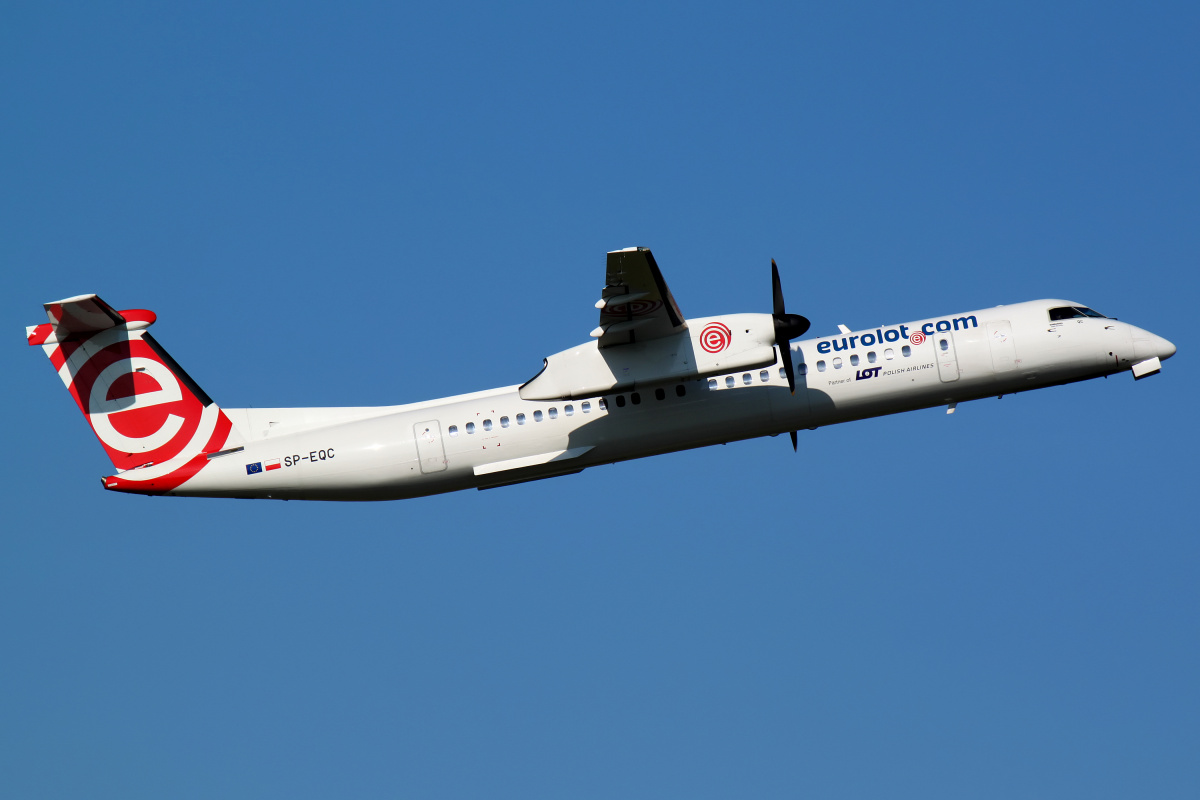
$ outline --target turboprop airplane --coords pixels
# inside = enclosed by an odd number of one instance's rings
[[[101,479],[106,490],[151,495],[324,500],[379,500],[409,498],[471,488],[485,489],[582,471],[591,466],[786,432],[797,447],[797,431],[944,404],[951,413],[958,403],[1131,371],[1136,380],[1158,372],[1177,348],[1165,339],[1067,300],[1039,300],[924,319],[800,340],[811,326],[807,318],[786,312],[777,266],[772,260],[773,311],[684,319],[649,249],[631,248],[608,253],[606,283],[598,302],[599,322],[588,342],[546,358],[541,372],[520,385],[398,406],[337,408],[223,409],[212,400],[146,330],[157,318],[146,310],[116,310],[92,294],[45,304],[50,322],[27,328],[28,343],[42,347],[114,464],[117,473]]]

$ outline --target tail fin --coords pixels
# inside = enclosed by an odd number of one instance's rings
[[[106,489],[153,494],[165,492],[180,486],[206,465],[207,455],[241,444],[241,439],[223,412],[146,330],[156,319],[155,313],[144,310],[117,311],[95,295],[85,295],[45,304],[50,323],[27,328],[28,344],[42,346],[119,473],[103,480]]]

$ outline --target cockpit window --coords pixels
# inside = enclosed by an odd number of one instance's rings
[[[1049,316],[1051,321],[1058,321],[1076,318],[1107,318],[1103,314],[1085,307],[1061,307],[1049,309]]]

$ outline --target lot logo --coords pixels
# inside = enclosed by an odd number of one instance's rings
[[[875,367],[856,371],[855,380],[863,380],[879,376],[881,367]]]

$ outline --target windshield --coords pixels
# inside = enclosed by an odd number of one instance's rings
[[[1087,307],[1061,307],[1049,309],[1049,316],[1051,321],[1057,321],[1075,318],[1108,318],[1104,315]]]

